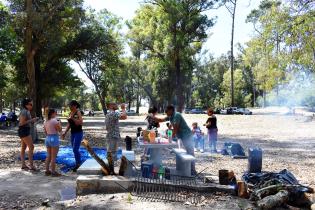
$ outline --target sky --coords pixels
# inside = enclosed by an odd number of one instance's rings
[[[215,25],[210,29],[209,34],[212,34],[204,45],[204,49],[208,50],[217,57],[226,52],[230,50],[231,30],[231,25],[232,19],[230,15],[225,7],[222,7],[216,10],[211,10],[207,12],[208,17],[213,17],[217,16],[217,21]],[[85,0],[84,4],[91,7],[96,10],[104,9],[105,8],[125,20],[129,20],[133,18],[136,10],[140,7],[140,3],[144,0]],[[235,22],[235,39],[234,43],[239,43],[243,44],[250,39],[250,35],[253,29],[252,24],[248,23],[247,25],[245,22],[246,17],[250,12],[251,10],[258,7],[260,0],[238,0],[236,12],[237,16]]]
[[[207,50],[216,57],[220,56],[222,54],[226,53],[230,50],[231,34],[231,30],[232,20],[231,16],[225,7],[220,8],[215,10],[211,10],[206,13],[209,17],[217,17],[216,24],[207,32],[210,36],[205,44],[204,42],[203,50]],[[140,4],[144,0],[85,0],[83,4],[87,7],[91,7],[97,11],[105,8],[116,15],[120,17],[124,20],[129,20],[133,18],[137,9],[140,8]],[[235,31],[234,40],[234,44],[239,43],[243,44],[250,40],[253,30],[253,26],[249,23],[245,23],[246,16],[250,13],[251,10],[259,6],[260,0],[239,0],[236,8]],[[79,77],[83,79],[86,85],[91,89],[92,85],[88,80],[84,74],[78,71],[78,67],[75,65],[73,65],[77,72]],[[125,53],[128,55],[128,48]],[[236,46],[234,49],[237,52]]]

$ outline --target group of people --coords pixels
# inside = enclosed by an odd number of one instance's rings
[[[209,117],[205,123],[202,125],[206,127],[207,131],[207,138],[209,145],[210,150],[215,153],[217,152],[216,147],[218,130],[217,125],[217,119],[212,108],[207,109],[207,113]],[[204,152],[205,144],[205,135],[201,128],[200,127],[196,121],[192,125],[193,141],[194,139],[195,147],[195,151],[197,151]]]
[[[47,155],[45,163],[46,168],[45,175],[60,176],[56,169],[56,158],[58,153],[60,142],[60,138],[63,140],[70,129],[71,135],[70,140],[76,163],[72,171],[76,171],[81,166],[81,158],[79,150],[81,142],[83,138],[83,132],[82,128],[83,120],[82,114],[80,110],[80,104],[75,100],[73,100],[69,103],[70,113],[67,119],[68,123],[63,133],[61,122],[57,116],[57,111],[54,109],[49,109],[47,118],[44,124],[44,131],[46,135],[45,143],[47,150]],[[166,117],[162,118],[157,117],[158,110],[154,107],[149,109],[149,114],[146,120],[148,121],[148,129],[159,128],[159,123],[169,121],[168,125],[168,129],[172,130],[172,139],[180,139],[188,154],[194,156],[195,146],[204,148],[204,137],[202,132],[197,123],[193,123],[192,130],[187,124],[181,113],[175,111],[175,108],[172,104],[166,107]],[[33,157],[34,146],[32,140],[30,129],[32,125],[31,124],[36,122],[39,119],[31,116],[31,113],[33,105],[32,100],[27,98],[22,101],[22,107],[19,118],[19,122],[18,135],[21,139],[21,159],[22,165],[21,169],[35,171],[39,170],[34,166]],[[107,103],[108,112],[105,117],[105,124],[107,132],[107,148],[108,152],[113,153],[113,157],[115,160],[118,143],[120,141],[119,120],[127,119],[126,109],[124,104],[121,105],[121,111],[118,111],[118,105],[115,103]],[[211,108],[209,108],[207,113],[209,117],[204,125],[208,131],[208,139],[212,151],[216,151],[217,133],[218,132],[216,119]],[[25,152],[27,147],[28,149],[29,166],[25,164]],[[193,161],[192,166],[192,174],[196,173],[195,168],[195,164]]]
[[[159,127],[159,123],[168,121],[170,122],[167,127],[172,130],[172,139],[180,139],[182,143],[186,150],[187,154],[194,156],[195,146],[201,144],[203,148],[204,142],[203,135],[201,130],[197,123],[193,123],[192,129],[188,126],[186,122],[181,113],[175,111],[175,107],[172,105],[166,106],[166,117],[162,118],[158,118],[156,115],[158,110],[154,107],[150,108],[148,112],[149,113],[146,119],[148,122],[148,129],[157,128]],[[216,153],[217,132],[218,134],[217,124],[217,120],[214,114],[213,109],[209,108],[207,112],[209,117],[204,125],[208,131],[208,140],[212,151]],[[195,165],[192,161],[192,174],[196,174]]]
[[[73,100],[69,103],[70,113],[67,119],[68,123],[66,129],[62,134],[62,128],[61,121],[57,117],[57,111],[54,109],[49,109],[47,119],[44,124],[44,129],[46,136],[45,143],[47,150],[47,155],[45,163],[46,168],[45,175],[50,176],[60,176],[61,174],[56,171],[56,159],[59,148],[60,142],[60,136],[63,140],[70,129],[71,133],[71,137],[70,137],[76,164],[73,170],[76,171],[79,167],[81,163],[81,157],[79,151],[80,145],[83,138],[83,132],[82,128],[83,120],[81,112],[79,111],[80,105],[77,101]],[[31,124],[36,122],[39,118],[31,116],[31,112],[33,107],[32,99],[25,98],[22,102],[22,107],[19,118],[19,122],[18,135],[21,140],[21,159],[22,165],[21,170],[27,170],[38,171],[38,169],[34,166],[33,159],[34,146],[31,135]],[[25,153],[27,147],[28,149],[28,155],[29,165],[26,165],[25,158]]]
[[[7,116],[5,113],[3,113],[1,114],[0,119],[0,126],[3,126],[1,127],[5,126],[9,127],[10,126],[13,124],[15,125],[17,122],[17,118],[18,118],[16,114],[11,110],[8,114]]]
[[[47,155],[45,163],[46,170],[45,171],[45,175],[50,176],[59,176],[62,175],[56,171],[56,158],[58,153],[60,142],[60,138],[63,140],[70,129],[70,140],[74,155],[75,161],[75,165],[73,169],[74,173],[81,165],[81,156],[79,150],[83,137],[83,128],[82,130],[83,118],[80,109],[80,105],[76,100],[72,100],[69,104],[70,113],[67,119],[67,125],[63,133],[61,122],[58,118],[56,109],[48,109],[47,118],[44,124],[44,131],[46,135],[45,142],[47,150]],[[39,120],[35,117],[32,118],[31,113],[33,106],[32,100],[27,98],[22,101],[22,107],[19,118],[19,122],[18,135],[21,140],[21,161],[22,165],[21,169],[24,170],[38,171],[38,169],[34,166],[33,159],[34,146],[31,135],[31,128],[32,124]],[[115,103],[107,103],[108,112],[105,118],[105,122],[107,133],[107,144],[108,152],[116,153],[117,149],[117,144],[120,140],[119,123],[119,119],[126,119],[127,117],[124,103],[121,107],[122,111],[118,113],[118,105]],[[26,165],[25,158],[25,153],[27,147],[28,149],[28,155],[29,165]],[[115,159],[116,155],[113,156]]]

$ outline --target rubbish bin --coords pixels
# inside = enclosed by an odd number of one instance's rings
[[[251,173],[260,173],[262,169],[262,152],[261,148],[257,148],[259,147],[255,148],[249,148],[248,151],[248,172]]]
[[[128,136],[126,136],[125,141],[126,145],[126,149],[127,151],[131,151],[132,149],[132,138]]]

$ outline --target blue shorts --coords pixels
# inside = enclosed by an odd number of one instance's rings
[[[58,147],[60,144],[59,139],[59,135],[57,134],[53,134],[51,135],[47,135],[46,140],[45,138],[45,143],[46,147]]]

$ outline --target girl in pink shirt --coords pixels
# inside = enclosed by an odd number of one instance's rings
[[[59,140],[59,136],[58,132],[61,132],[62,130],[61,124],[59,120],[57,120],[56,115],[57,117],[57,112],[53,109],[49,109],[48,114],[48,119],[44,124],[44,130],[46,134],[45,144],[47,148],[46,166],[46,170],[45,175],[49,176],[50,175],[54,176],[58,176],[62,175],[55,171],[56,165],[56,158],[59,148],[59,144],[60,144]],[[50,164],[51,166],[51,172],[49,169]]]

